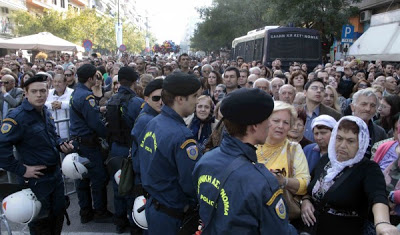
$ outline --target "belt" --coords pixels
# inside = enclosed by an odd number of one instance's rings
[[[185,209],[183,210],[176,209],[170,208],[162,204],[153,197],[153,202],[152,204],[156,210],[164,213],[170,216],[180,220],[183,220],[185,214],[189,208],[189,206],[185,207]]]

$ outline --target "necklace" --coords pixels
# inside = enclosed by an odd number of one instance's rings
[[[261,146],[260,151],[260,155],[262,163],[265,165],[272,159],[273,159],[282,152],[282,150],[285,145],[285,141],[277,147],[274,146],[267,143]],[[274,152],[270,153],[271,149],[272,151]],[[274,150],[272,150],[273,148]]]

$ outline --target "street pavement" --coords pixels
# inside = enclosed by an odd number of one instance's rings
[[[71,224],[69,227],[66,223],[66,221],[64,218],[63,235],[104,235],[115,234],[115,225],[112,223],[95,223],[92,221],[86,224],[81,224],[80,221],[78,200],[76,192],[75,193],[70,194],[71,206],[67,209],[70,218]],[[10,227],[13,235],[29,234],[29,229],[23,225],[15,223],[8,221]],[[112,212],[114,211],[113,204],[113,199],[112,186],[110,182],[107,188],[108,192],[108,209]],[[4,183],[8,182],[8,177],[4,172],[0,172],[0,183]],[[67,192],[70,192],[74,190],[74,186],[72,181],[68,180],[66,186]],[[5,227],[3,223],[1,223],[1,235],[6,235],[8,234]],[[129,234],[129,231],[125,231],[127,232],[122,234]]]

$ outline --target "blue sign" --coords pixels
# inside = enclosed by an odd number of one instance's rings
[[[87,39],[83,41],[83,46],[88,53],[92,48],[93,44],[90,40],[89,40]]]
[[[354,26],[352,25],[343,25],[342,30],[341,42],[344,43],[353,43],[354,35]]]

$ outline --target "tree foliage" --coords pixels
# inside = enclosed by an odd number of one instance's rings
[[[51,11],[46,11],[41,15],[34,14],[24,11],[14,11],[11,16],[11,20],[15,23],[14,33],[18,36],[24,36],[46,31],[51,33],[59,37],[67,40],[79,45],[82,45],[83,40],[88,39],[92,41],[94,49],[99,49],[111,51],[116,51],[117,49],[115,31],[115,19],[107,16],[98,16],[94,9],[86,9],[79,12],[72,10],[64,13],[50,10]],[[144,38],[144,33],[139,31],[136,27],[130,24],[124,24],[123,33],[124,37],[123,42],[127,47],[127,52],[137,53],[142,51],[145,47]]]
[[[276,25],[285,26],[292,24],[297,27],[313,28],[321,32],[324,42],[332,43],[334,37],[340,36],[340,32],[342,25],[348,23],[349,17],[357,11],[357,8],[351,6],[351,2],[358,2],[362,0],[251,0],[214,0],[212,6],[198,10],[203,21],[199,23],[191,40],[191,47],[197,49],[207,51],[211,51],[226,47],[230,49],[233,39],[248,34],[246,32],[269,25]]]

